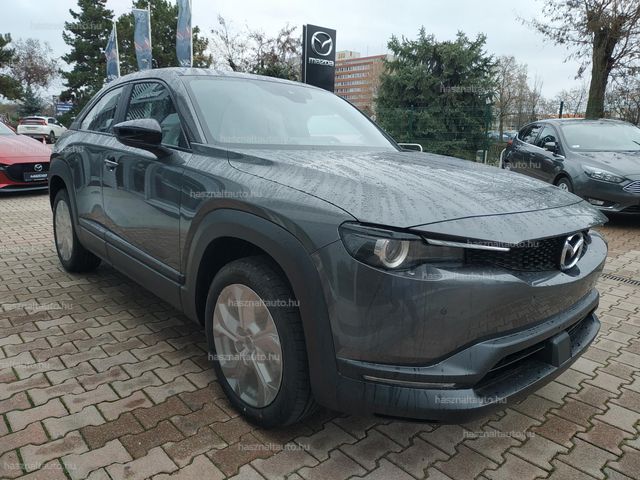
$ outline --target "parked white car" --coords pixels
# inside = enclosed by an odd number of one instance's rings
[[[21,119],[17,128],[17,133],[39,139],[46,139],[47,142],[51,143],[55,143],[56,139],[67,129],[53,117],[37,116],[31,116]]]

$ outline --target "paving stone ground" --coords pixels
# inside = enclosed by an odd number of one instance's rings
[[[425,478],[434,479],[617,479],[640,478],[640,286],[623,281],[640,278],[640,219],[615,220],[601,230],[611,244],[606,274],[599,284],[602,297],[599,312],[602,328],[595,344],[566,373],[522,402],[492,416],[469,424],[441,426],[369,417],[353,417],[323,410],[298,426],[265,432],[246,423],[228,404],[206,359],[204,332],[159,299],[105,265],[88,275],[70,275],[61,269],[53,248],[51,215],[46,194],[0,197],[0,466],[0,479],[219,479],[229,477],[247,479],[340,479],[344,478],[397,479]]]

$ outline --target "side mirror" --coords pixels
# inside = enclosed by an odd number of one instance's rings
[[[162,139],[162,130],[160,125],[156,119],[142,119],[132,120],[119,123],[113,127],[116,138],[125,145],[136,148],[155,150],[161,145]]]
[[[558,146],[557,142],[546,142],[544,145],[544,149],[551,152],[555,154],[558,152]]]

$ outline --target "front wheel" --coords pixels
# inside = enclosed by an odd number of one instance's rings
[[[68,195],[66,189],[61,189],[56,195],[53,206],[53,226],[55,242],[58,257],[64,269],[70,272],[85,272],[93,270],[98,267],[101,262],[100,258],[95,255],[84,248],[79,241],[76,234],[72,218],[70,204]]]
[[[315,406],[310,387],[306,348],[298,306],[284,276],[268,257],[257,256],[236,260],[223,267],[215,277],[208,292],[205,323],[208,347],[218,379],[230,402],[252,422],[262,427],[267,428],[295,423],[313,411]]]
[[[556,186],[562,190],[572,193],[573,193],[573,187],[570,179],[566,177],[560,177],[555,183]]]
[[[54,144],[56,140],[56,136],[54,131],[51,131],[48,136],[48,141],[50,144]]]

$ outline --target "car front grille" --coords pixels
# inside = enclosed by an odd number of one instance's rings
[[[24,182],[24,173],[29,172],[34,172],[34,163],[19,163],[7,166],[5,171],[10,179],[17,182]],[[42,168],[40,172],[44,173],[49,171],[49,162],[41,162]]]
[[[560,258],[567,236],[529,242],[524,246],[517,246],[513,247],[507,252],[484,250],[478,250],[468,249],[466,253],[466,262],[472,264],[482,264],[495,266],[511,270],[524,271],[546,271],[559,269]],[[583,256],[588,246],[588,237],[582,252]]]
[[[623,187],[623,190],[627,191],[627,192],[636,194],[640,194],[640,181],[635,181]]]

